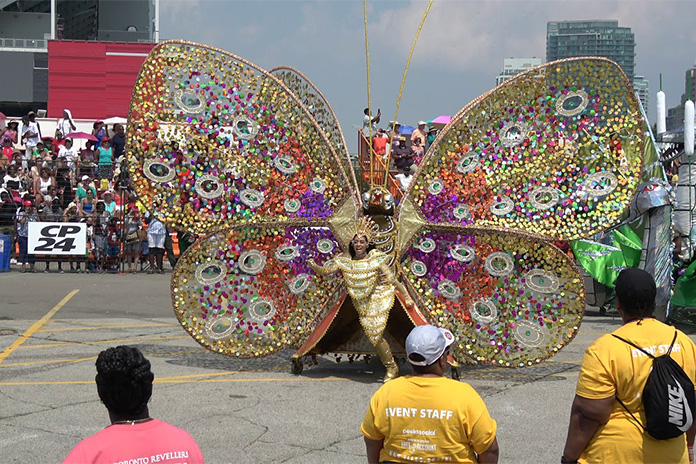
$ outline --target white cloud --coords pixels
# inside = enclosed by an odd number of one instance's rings
[[[636,72],[645,75],[651,82],[651,96],[657,90],[660,71],[664,75],[669,107],[677,103],[684,86],[684,71],[695,63],[696,29],[692,26],[694,1],[661,1],[525,0],[436,0],[425,23],[413,57],[398,118],[408,121],[455,112],[469,101],[492,87],[506,57],[545,57],[546,23],[553,20],[616,19],[623,26],[632,28],[637,42]],[[358,121],[366,101],[363,10],[361,1],[213,1],[167,0],[162,3],[162,37],[192,40],[220,47],[268,69],[280,65],[290,65],[302,71],[325,93],[344,125]],[[426,6],[427,0],[373,1],[368,3],[371,81],[373,105],[382,107],[383,114],[391,115],[409,50]]]
[[[481,2],[460,1],[434,2],[425,23],[414,54],[413,63],[436,65],[456,70],[469,70],[478,68],[495,60],[498,68],[502,66],[501,56],[519,56],[523,54],[539,56],[544,50],[544,39],[528,33],[519,11],[515,14],[510,14],[509,4],[513,3],[523,10],[530,9],[525,3],[493,1]],[[381,42],[389,45],[394,51],[399,50],[405,55],[409,50],[419,23],[424,13],[427,2],[417,1],[409,3],[408,7],[400,11],[386,12],[380,16],[380,22],[375,28],[380,35]]]
[[[179,33],[188,29],[200,23],[201,19],[201,2],[198,0],[164,0],[160,2],[160,11],[161,21],[167,21],[167,31],[169,35]]]

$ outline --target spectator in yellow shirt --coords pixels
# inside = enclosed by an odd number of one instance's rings
[[[652,358],[609,333],[594,342],[585,352],[572,406],[567,439],[561,463],[693,463],[693,446],[696,426],[692,426],[685,434],[672,439],[656,440],[642,429],[646,422],[642,393],[652,366]],[[684,333],[654,319],[656,285],[651,275],[641,269],[627,268],[620,273],[615,283],[618,309],[624,324],[612,333],[657,356],[667,353],[676,331],[677,336],[670,355],[682,368],[692,382],[696,383],[696,346]],[[635,418],[616,400],[621,400]]]
[[[414,375],[397,378],[383,385],[372,397],[361,428],[366,445],[368,463],[389,462],[430,462],[497,463],[499,451],[496,435],[496,423],[490,416],[483,400],[470,385],[444,377],[449,347],[455,340],[450,331],[430,325],[424,325],[413,328],[406,341],[407,358],[413,367]]]

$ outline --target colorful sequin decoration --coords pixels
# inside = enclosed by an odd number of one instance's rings
[[[254,357],[265,356],[283,349],[296,348],[311,332],[320,319],[346,290],[339,275],[317,278],[307,263],[311,257],[319,264],[325,263],[330,257],[318,244],[340,250],[338,242],[327,227],[273,226],[256,227],[242,226],[224,233],[212,234],[198,241],[181,257],[172,277],[172,293],[175,312],[183,327],[202,345],[212,351],[235,357]]]
[[[127,143],[131,176],[141,201],[173,228],[205,233],[233,224],[256,223],[289,220],[323,220],[330,216],[353,191],[351,178],[346,175],[332,144],[298,97],[280,81],[262,69],[233,55],[209,47],[179,42],[165,42],[155,48],[145,62],[135,86],[131,103]]]
[[[320,265],[345,252],[360,213],[360,197],[338,122],[326,99],[301,73],[289,67],[267,71],[234,55],[206,46],[174,41],[157,44],[144,64],[133,92],[127,139],[129,167],[138,195],[147,208],[171,227],[204,235],[179,260],[172,277],[172,298],[177,317],[189,334],[208,350],[235,357],[258,357],[299,346],[313,335],[319,321],[344,298],[347,290],[340,274],[317,276],[307,264],[310,258]],[[457,338],[453,355],[507,367],[522,367],[543,361],[565,346],[576,335],[584,308],[583,280],[571,260],[548,241],[586,237],[612,226],[625,211],[636,188],[643,161],[643,126],[637,101],[621,68],[607,60],[592,58],[553,62],[514,78],[468,105],[453,119],[428,152],[395,217],[382,225],[386,235],[381,238],[400,278],[428,322],[451,329]]]
[[[299,71],[290,67],[277,67],[268,72],[283,82],[298,98],[302,102],[335,149],[344,166],[344,170],[350,177],[356,192],[359,191],[345,140],[334,111],[322,93]]]
[[[450,228],[446,230],[427,228],[412,239],[412,245],[403,253],[402,268],[408,283],[430,321],[457,334],[455,354],[457,358],[470,357],[479,362],[493,363],[503,367],[521,367],[538,363],[551,356],[570,342],[578,330],[585,306],[583,283],[572,261],[553,245],[518,234],[502,231]]]
[[[615,63],[601,58],[580,58],[550,63],[515,77],[470,104],[457,114],[429,151],[410,192],[410,200],[422,213],[428,222],[435,223],[501,227],[534,233],[555,240],[569,240],[591,236],[615,224],[626,211],[640,180],[644,142],[641,109],[625,75]]]

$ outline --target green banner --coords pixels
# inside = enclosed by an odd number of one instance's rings
[[[614,282],[623,268],[637,266],[640,262],[642,242],[638,234],[625,224],[611,233],[612,245],[586,240],[578,240],[569,242],[578,261],[585,270],[597,281],[609,288],[614,288]]]
[[[672,305],[675,306],[696,308],[696,261],[694,261],[686,270],[684,274],[676,281],[674,288],[674,293],[672,299]]]

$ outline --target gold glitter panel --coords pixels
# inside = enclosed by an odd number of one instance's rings
[[[491,363],[505,367],[521,367],[538,363],[552,356],[571,341],[578,331],[585,306],[582,279],[571,259],[556,247],[532,237],[500,230],[472,229],[453,227],[431,226],[424,229],[412,239],[402,256],[401,267],[408,286],[430,323],[447,328],[456,334],[457,340],[453,355],[460,360],[469,357],[478,362]]]
[[[180,42],[164,42],[155,47],[144,64],[134,88],[130,111],[127,144],[130,174],[139,197],[146,206],[171,227],[206,234],[226,225],[294,220],[311,221],[326,219],[350,196],[357,197],[332,144],[302,101],[279,80],[257,66],[231,54],[206,46]],[[328,124],[326,116],[322,113],[322,124]]]
[[[353,285],[352,292],[359,313],[373,303],[381,309],[366,331],[375,341],[380,335],[393,301],[393,288],[370,291],[377,283],[335,273],[318,278],[308,260],[332,270],[340,264],[357,272],[370,261],[340,257],[351,238],[361,201],[341,131],[332,109],[320,91],[299,71],[283,67],[268,72],[223,50],[182,42],[165,42],[154,48],[141,71],[132,97],[127,144],[130,171],[140,200],[170,226],[206,235],[182,256],[172,276],[172,301],[181,325],[205,348],[233,357],[260,357],[321,337],[315,330],[323,317],[346,296],[345,276]],[[583,282],[571,259],[545,240],[582,238],[607,229],[621,217],[634,194],[642,167],[644,137],[639,105],[623,72],[607,59],[569,59],[530,70],[475,100],[456,115],[430,149],[394,219],[371,210],[383,233],[378,245],[399,266],[397,287],[406,286],[420,312],[430,323],[451,329],[458,339],[453,355],[507,367],[522,367],[543,361],[569,343],[577,332],[584,308]]]
[[[268,72],[283,82],[302,102],[324,133],[342,161],[345,171],[349,176],[356,192],[359,190],[350,159],[346,143],[337,118],[331,106],[319,89],[303,74],[297,69],[283,66],[274,68]]]
[[[604,58],[578,58],[549,63],[519,75],[474,101],[457,114],[430,149],[411,188],[409,199],[429,223],[501,227],[534,233],[555,240],[570,240],[589,236],[607,229],[619,220],[628,206],[640,179],[644,143],[642,117],[638,102],[626,76],[616,64]]]
[[[310,258],[321,265],[334,254],[341,252],[340,245],[328,227],[284,225],[277,225],[243,226],[209,235],[196,242],[179,260],[172,276],[172,297],[175,313],[181,324],[195,340],[209,350],[230,356],[241,357],[261,357],[284,349],[297,348],[306,339],[326,312],[346,292],[340,275],[327,276],[319,279],[307,263]]]

